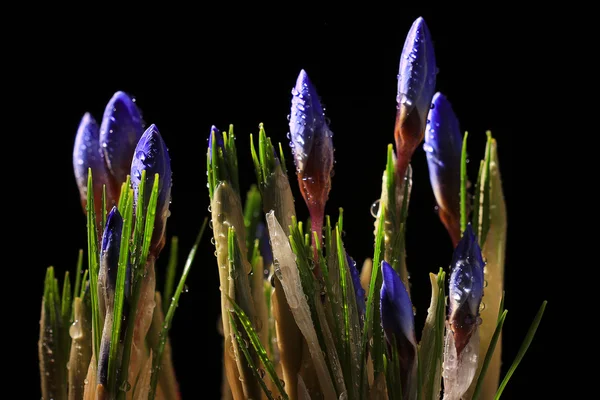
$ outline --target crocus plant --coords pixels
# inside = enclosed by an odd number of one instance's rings
[[[418,18],[409,30],[400,60],[394,145],[389,144],[375,223],[374,258],[365,260],[360,271],[343,242],[344,221],[342,208],[335,224],[324,210],[332,186],[333,136],[316,88],[303,69],[293,85],[288,135],[298,184],[310,215],[309,221],[298,221],[282,144],[275,147],[260,124],[257,144],[252,134],[250,152],[258,182],[241,198],[235,133],[232,126],[222,132],[214,126],[209,131],[206,157],[211,224],[219,275],[223,345],[223,399],[440,399],[498,399],[529,346],[546,308],[544,301],[513,364],[500,382],[500,336],[507,312],[503,307],[503,283],[506,234],[506,212],[499,169],[497,143],[489,132],[477,179],[469,186],[466,170],[467,133],[462,136],[457,118],[445,94],[435,93],[437,68],[431,35],[424,19]],[[47,271],[42,304],[39,352],[43,399],[180,399],[168,336],[171,321],[207,220],[202,227],[175,290],[174,285],[178,238],[173,238],[164,289],[156,291],[155,266],[165,244],[171,192],[171,168],[168,150],[155,124],[145,129],[140,110],[128,95],[119,91],[108,103],[100,127],[89,113],[83,116],[75,141],[73,164],[88,228],[87,269],[83,270],[83,251],[79,257],[73,290],[68,272],[60,291],[52,266]],[[432,295],[421,335],[416,331],[405,247],[406,226],[412,182],[411,159],[423,141],[431,183],[440,218],[455,249],[448,268],[430,275]]]

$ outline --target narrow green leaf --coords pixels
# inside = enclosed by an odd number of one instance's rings
[[[241,336],[233,317],[232,313],[231,311],[229,317],[232,331],[238,343],[238,347],[244,355],[250,369],[255,379],[260,385],[263,391],[269,400],[275,400],[266,385],[263,378],[259,374],[258,369],[255,364],[253,359],[248,350],[247,343]]]
[[[148,399],[154,400],[157,387],[162,356],[167,340],[172,321],[177,307],[180,296],[184,289],[186,280],[188,276],[197,251],[197,249],[205,231],[208,220],[208,218],[205,218],[199,233],[188,256],[180,279],[170,304],[164,321],[164,325],[159,336],[160,338],[158,347],[154,352],[151,380],[151,385]]]
[[[473,201],[473,212],[471,222],[473,231],[477,237],[481,247],[479,223],[480,210],[481,204],[481,199],[480,190],[481,192],[480,184],[485,166],[485,160],[481,160],[477,179],[475,183]]]
[[[341,297],[343,318],[344,328],[342,332],[343,336],[342,337],[344,353],[342,357],[347,360],[350,355],[350,319],[348,299],[350,295],[355,295],[347,293],[349,292],[347,281],[347,273],[345,252],[343,249],[343,244],[341,238],[341,225],[342,215],[340,211],[340,218],[335,233],[338,252],[339,272],[340,270],[339,279],[339,283],[341,290]]]
[[[227,135],[223,135],[227,137],[226,146],[226,156],[227,168],[229,176],[231,180],[234,191],[239,194],[240,193],[239,182],[239,178],[237,152],[235,144],[235,137],[233,128],[233,124],[229,124],[229,130]]]
[[[79,297],[79,294],[81,290],[82,271],[83,255],[83,251],[81,248],[78,253],[78,256],[76,266],[75,284],[72,297],[74,298]],[[84,279],[83,283],[85,287],[85,280]]]
[[[500,309],[497,325],[491,340],[487,351],[484,360],[475,388],[473,395],[472,400],[476,400],[479,398],[483,385],[485,379],[485,375],[492,359],[493,354],[501,332],[508,310],[504,310]]]
[[[130,175],[127,175],[126,182],[122,184],[120,196],[119,201],[117,207],[119,211],[123,210],[127,203],[129,194],[129,190],[131,187],[131,179]],[[103,226],[102,229],[104,228]]]
[[[107,206],[106,189],[106,185],[103,185],[102,188],[102,215],[102,223],[101,227],[103,230],[106,225],[107,213]]]
[[[366,376],[366,366],[367,345],[370,332],[373,332],[374,342],[381,340],[380,336],[381,329],[377,327],[374,328],[374,318],[379,323],[379,290],[381,285],[379,272],[383,248],[384,234],[384,218],[380,218],[377,229],[373,265],[367,298],[366,312],[361,344],[359,361],[361,370],[360,377],[360,381],[361,389],[358,393],[363,393]],[[377,348],[377,354],[374,347],[372,358],[374,363],[377,367],[379,373],[383,359],[382,349]],[[381,215],[385,215],[385,206],[383,203],[380,207]]]
[[[241,308],[236,304],[234,300],[227,296],[233,308],[233,311],[240,321],[254,349],[265,368],[266,371],[279,391],[284,400],[288,400],[289,398],[278,376],[272,363],[269,359],[265,349],[260,342],[260,340],[254,329],[250,320]]]
[[[287,171],[286,162],[284,154],[281,143],[280,141],[278,144],[279,145],[280,163],[284,175],[287,175]]]
[[[68,326],[71,314],[72,302],[71,294],[72,296],[69,272],[66,270],[63,285],[61,304],[61,314],[63,322]],[[67,334],[68,337],[68,331]]]
[[[113,322],[111,336],[111,344],[109,353],[108,370],[108,392],[114,394],[118,391],[117,381],[117,367],[119,351],[122,347],[116,344],[121,343],[121,329],[123,318],[123,312],[125,293],[125,283],[127,266],[129,259],[129,248],[133,222],[133,189],[130,188],[124,212],[124,223],[123,223],[119,257],[114,301]],[[130,317],[135,320],[135,314]]]
[[[485,168],[484,166],[485,179],[483,183],[483,197],[481,221],[481,230],[480,245],[483,249],[490,227],[491,217],[491,172],[490,168],[491,162],[491,158],[492,136],[490,130],[487,133],[487,139],[485,155]]]
[[[261,196],[260,192],[256,185],[252,185],[246,195],[246,198],[244,206],[244,223],[246,231],[246,245],[248,252],[248,259],[252,260],[253,244],[257,238],[256,234],[257,226],[263,217],[262,213]]]
[[[144,273],[154,227],[159,185],[159,174],[155,174],[155,177],[149,202],[146,212],[142,250],[142,255],[136,264],[132,265],[133,270],[132,275],[131,298],[130,309],[136,310],[140,298],[141,290],[141,281]],[[123,355],[121,365],[120,382],[119,387],[128,387],[128,376],[135,321],[135,318],[129,318],[127,324],[123,349]],[[121,389],[118,393],[118,399],[125,399],[126,392]]]
[[[250,133],[250,139],[251,155],[255,169],[255,172],[257,177],[257,181],[259,185],[259,189],[262,191],[265,184],[265,177],[263,174],[262,168],[259,160],[259,156],[257,154],[253,139],[253,135]],[[259,137],[260,139],[260,134]]]
[[[209,192],[209,196],[210,200],[212,200],[214,193],[214,173],[212,167],[211,159],[212,153],[212,148],[208,148],[207,153],[206,159],[207,177],[208,182],[207,185]],[[213,138],[213,144],[214,142],[214,136]]]
[[[465,231],[467,224],[467,196],[466,198],[467,190],[467,144],[468,132],[465,132],[463,140],[463,144],[461,156],[461,165],[460,169],[461,179],[460,204],[460,214],[461,234]]]
[[[165,314],[168,312],[169,300],[172,296],[176,271],[178,262],[178,236],[173,236],[171,240],[169,259],[166,274],[165,284],[163,294],[164,292],[163,311]]]
[[[141,173],[140,183],[138,187],[138,200],[136,205],[135,218],[135,224],[133,240],[133,260],[134,264],[139,264],[139,258],[141,257],[143,240],[144,226],[145,219],[143,210],[144,204],[146,181],[146,170],[143,170]]]
[[[102,327],[101,318],[98,301],[99,296],[97,286],[98,282],[99,264],[98,239],[96,225],[96,220],[94,204],[93,187],[93,181],[91,168],[88,168],[88,174],[87,197],[87,204],[86,208],[87,214],[87,232],[88,254],[88,268],[90,279],[90,284],[92,304],[92,310],[93,344],[94,354],[98,357],[102,332]]]
[[[522,360],[530,345],[534,338],[535,334],[543,316],[547,303],[547,301],[544,301],[541,306],[517,354],[513,362],[506,375],[499,386],[498,390],[495,397],[495,400],[498,400],[501,396],[505,388],[516,369]]]
[[[82,281],[81,290],[79,294],[79,297],[83,298],[83,296],[84,296],[87,284],[87,281],[89,273],[88,269],[85,269],[83,273]]]

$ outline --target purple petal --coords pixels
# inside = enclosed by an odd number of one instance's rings
[[[172,177],[170,159],[167,148],[156,126],[153,123],[144,133],[140,139],[135,149],[133,159],[131,165],[131,183],[134,190],[134,202],[143,201],[142,211],[146,212],[150,198],[155,178],[155,174],[159,174],[159,185],[155,224],[152,241],[152,253],[156,256],[164,245],[164,234],[166,226],[166,222],[169,212],[169,206],[171,193]],[[144,199],[138,199],[138,194],[143,170],[146,170],[146,178],[144,194]]]
[[[332,134],[325,119],[324,113],[315,89],[305,71],[303,69],[299,74],[296,85],[292,91],[293,96],[289,123],[291,144],[293,151],[300,190],[309,210],[312,223],[312,230],[317,232],[319,239],[321,236],[324,210],[331,186],[331,177],[333,166],[333,149]],[[313,255],[317,261],[316,245]],[[320,269],[316,267],[317,274]],[[312,237],[314,246],[314,237]]]
[[[108,103],[105,109],[102,122],[100,129],[100,141],[105,157],[108,168],[113,176],[116,185],[120,188],[121,183],[125,182],[128,174],[135,147],[143,133],[143,121],[139,110],[133,101],[126,93],[120,91],[115,93]]]
[[[416,346],[416,340],[414,330],[414,320],[413,307],[408,293],[401,279],[394,269],[384,260],[381,265],[382,270],[383,282],[381,290],[381,321],[386,335],[391,342],[391,335],[396,336],[398,342],[407,341]]]
[[[82,205],[85,212],[87,201],[87,191],[88,169],[92,170],[95,211],[96,213],[97,221],[101,221],[102,215],[102,188],[105,184],[107,188],[108,204],[112,204],[113,198],[111,194],[111,179],[105,163],[104,156],[99,143],[99,129],[97,124],[93,117],[87,112],[83,117],[79,125],[75,140],[73,152],[73,166]]]
[[[103,295],[105,302],[107,308],[111,306],[115,291],[122,233],[123,224],[123,220],[117,208],[114,206],[108,215],[102,238],[99,278],[100,284],[104,291]]]
[[[324,112],[317,93],[305,70],[301,70],[295,86],[292,90],[292,102],[289,125],[291,145],[293,149],[295,163],[298,172],[304,171],[306,163],[317,141],[319,145],[332,148],[331,137],[332,135],[326,122]]]
[[[434,96],[428,118],[428,122],[425,134],[425,142],[423,146],[427,157],[430,180],[437,203],[440,208],[440,216],[453,239],[455,247],[460,237],[460,162],[462,147],[462,137],[458,121],[450,103],[443,94],[438,92]]]
[[[409,114],[412,110],[416,110],[423,121],[422,126],[425,126],[425,120],[435,88],[437,71],[435,56],[430,33],[424,19],[420,16],[413,24],[406,38],[401,56],[398,76],[397,101],[400,106],[407,107]]]
[[[396,346],[397,353],[390,351],[390,357],[398,356],[400,367],[400,377],[404,399],[414,390],[414,383],[417,360],[417,344],[414,329],[414,318],[413,307],[408,292],[399,276],[387,262],[383,261],[381,265],[383,280],[381,291],[380,304],[381,322],[389,348]]]
[[[218,147],[225,151],[223,137],[219,130],[213,125],[210,132],[208,140],[208,155],[209,159],[212,159],[212,146],[213,134],[215,137],[216,143]]]
[[[452,271],[449,284],[449,321],[453,330],[458,354],[459,354],[468,341],[478,322],[479,309],[483,294],[484,280],[484,262],[478,242],[469,224],[453,254],[452,265]]]
[[[359,317],[365,315],[366,308],[365,299],[365,291],[362,287],[360,280],[360,275],[356,265],[356,262],[346,253],[347,260],[349,267],[355,293],[358,312],[359,312]],[[362,321],[362,317],[360,320]]]

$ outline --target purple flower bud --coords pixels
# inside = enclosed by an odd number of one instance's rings
[[[439,209],[440,218],[445,226],[452,239],[454,247],[460,239],[460,167],[462,147],[462,137],[458,121],[450,103],[443,94],[438,92],[434,96],[428,118],[428,122],[425,137],[424,149],[427,157],[430,180]]]
[[[448,309],[449,321],[454,337],[458,356],[468,342],[478,323],[479,309],[483,294],[484,280],[484,262],[478,242],[469,224],[454,252],[452,262],[452,271],[449,284],[449,305]]]
[[[81,201],[84,211],[86,210],[87,198],[88,169],[91,168],[93,179],[94,201],[97,220],[100,221],[102,216],[101,211],[102,189],[103,185],[107,185],[107,192],[110,185],[110,178],[108,170],[105,164],[104,155],[100,148],[99,139],[99,129],[97,124],[93,117],[87,112],[81,120],[76,136],[73,153],[73,166],[77,184],[80,194]]]
[[[352,280],[354,288],[356,298],[356,302],[359,315],[359,318],[362,324],[362,319],[361,317],[365,315],[366,308],[365,297],[365,291],[362,287],[360,280],[360,275],[355,262],[346,252],[346,256],[349,267]]]
[[[417,344],[414,329],[414,318],[413,307],[408,293],[401,279],[394,269],[384,260],[381,265],[382,270],[383,282],[381,290],[380,303],[381,321],[389,348],[395,344],[398,354],[399,359],[402,389],[404,394],[405,399],[410,391],[417,363]]]
[[[321,235],[325,204],[331,187],[331,175],[333,167],[333,152],[332,133],[328,126],[318,95],[306,72],[302,70],[299,75],[296,84],[292,92],[292,101],[289,125],[290,129],[290,136],[299,184],[301,192],[309,209],[313,231]]]
[[[435,89],[437,70],[434,51],[430,33],[424,19],[420,17],[413,24],[406,38],[401,56],[398,77],[397,101],[398,107],[395,130],[395,136],[397,156],[397,173],[399,177],[403,178],[414,151],[423,138],[428,112]]]
[[[208,140],[208,155],[209,159],[212,159],[212,146],[213,134],[215,137],[216,143],[218,147],[225,151],[224,148],[224,144],[223,137],[219,130],[213,125],[210,132]]]
[[[151,253],[156,257],[160,251],[164,247],[165,239],[166,220],[169,214],[169,208],[171,192],[171,180],[172,176],[169,153],[166,146],[156,126],[153,123],[144,133],[137,144],[135,149],[131,166],[131,183],[134,190],[134,202],[143,201],[142,211],[146,213],[152,190],[155,178],[155,174],[159,173],[159,186],[155,225],[152,240]],[[143,170],[146,170],[146,178],[144,194],[144,199],[139,199],[138,194]]]
[[[117,207],[113,207],[108,215],[105,229],[102,238],[99,275],[98,275],[100,294],[104,299],[104,303],[107,309],[112,307],[116,284],[117,275],[123,224],[123,219],[118,210]]]
[[[133,101],[126,93],[120,91],[115,93],[108,103],[105,109],[100,130],[100,143],[105,156],[106,164],[113,177],[115,190],[118,190],[117,198],[120,192],[121,184],[126,181],[135,147],[143,133],[143,121],[139,110]]]

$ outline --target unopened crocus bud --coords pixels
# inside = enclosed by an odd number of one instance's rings
[[[397,99],[398,107],[395,128],[395,137],[397,158],[396,171],[399,180],[403,178],[413,153],[423,139],[428,112],[435,89],[437,70],[434,51],[430,33],[424,19],[420,17],[413,24],[406,38],[401,56],[398,77]]]
[[[462,145],[462,137],[458,121],[450,103],[443,94],[438,92],[434,96],[428,118],[428,122],[425,137],[424,149],[427,157],[430,180],[439,210],[439,216],[450,236],[455,248],[460,238],[460,169]]]
[[[212,159],[212,147],[213,135],[216,142],[218,148],[221,148],[224,152],[224,144],[223,137],[219,130],[213,125],[210,132],[208,140],[208,155],[209,159]]]
[[[484,263],[479,245],[469,223],[454,252],[452,262],[452,271],[449,286],[449,297],[448,320],[454,339],[457,355],[459,356],[478,326],[479,310],[483,294],[484,280]]]
[[[102,298],[106,309],[112,309],[116,284],[121,241],[123,225],[123,219],[115,205],[111,210],[107,218],[106,226],[103,233],[101,247],[100,267],[98,275],[99,294]]]
[[[112,176],[112,197],[118,199],[122,183],[126,181],[127,176],[129,173],[134,150],[138,142],[144,131],[142,118],[139,110],[135,103],[126,93],[120,91],[115,93],[108,103],[105,109],[100,129],[100,144],[106,160],[106,164]]]
[[[381,321],[389,348],[395,345],[399,359],[401,385],[404,398],[411,398],[410,394],[416,389],[415,383],[417,360],[417,344],[414,329],[414,320],[413,307],[407,290],[399,276],[389,263],[383,261],[381,265],[383,280],[381,291],[380,304]]]
[[[152,190],[155,179],[155,174],[159,175],[158,199],[157,201],[155,223],[150,252],[156,258],[164,246],[165,242],[166,221],[169,214],[169,208],[171,193],[171,183],[172,174],[169,154],[166,146],[156,126],[153,123],[144,133],[137,144],[133,156],[131,167],[131,181],[134,192],[134,205],[142,200],[142,212],[146,213]],[[146,179],[144,193],[144,199],[139,199],[139,186],[141,182],[142,174],[143,169],[146,171]]]
[[[102,216],[101,210],[102,206],[102,189],[103,185],[109,186],[110,182],[110,176],[104,160],[104,154],[101,149],[99,141],[99,129],[98,125],[92,116],[87,112],[83,117],[79,125],[76,136],[73,153],[73,166],[77,184],[79,190],[82,206],[85,213],[87,202],[87,193],[88,171],[91,167],[93,180],[94,200],[95,210],[98,222]]]
[[[356,301],[359,317],[365,316],[366,307],[365,298],[365,291],[362,287],[360,280],[360,275],[355,262],[353,258],[346,253],[347,263],[348,263],[356,297]],[[362,318],[358,318],[360,319],[362,325],[363,320]]]
[[[325,117],[324,112],[315,88],[311,82],[306,72],[302,70],[299,75],[295,86],[292,92],[292,101],[289,125],[290,131],[290,137],[300,189],[310,212],[312,228],[321,237],[325,206],[331,186],[331,175],[334,161],[332,135]]]

